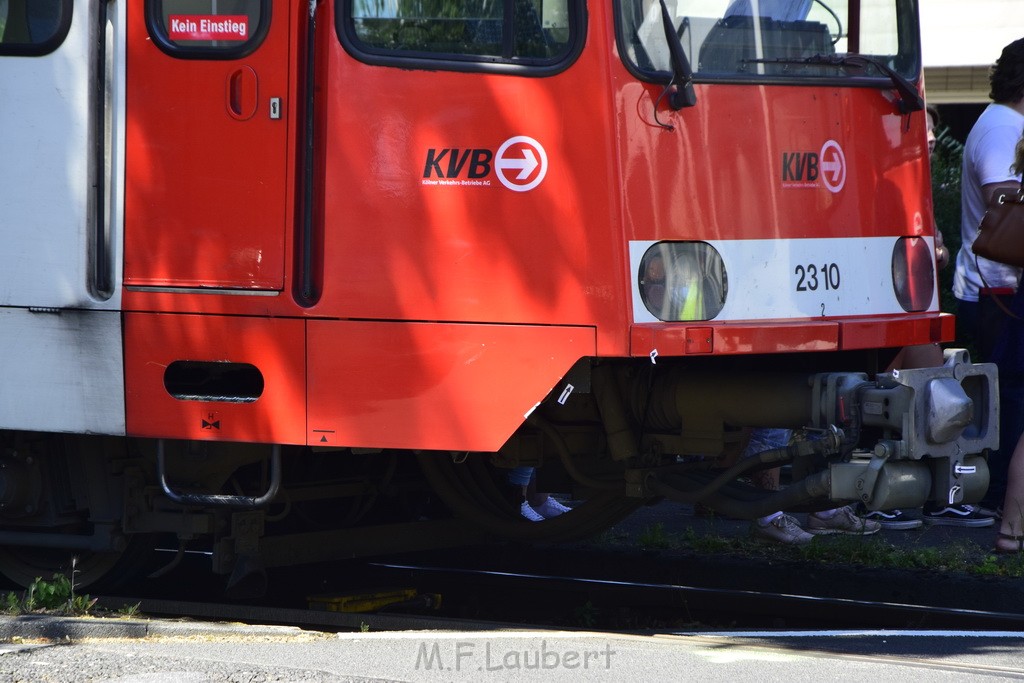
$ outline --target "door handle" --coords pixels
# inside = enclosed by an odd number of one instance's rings
[[[258,102],[258,80],[255,72],[250,66],[242,66],[229,75],[227,83],[227,108],[230,115],[237,120],[243,121],[251,118],[255,113]]]

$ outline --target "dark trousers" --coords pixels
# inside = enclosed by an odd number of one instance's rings
[[[1009,463],[1017,442],[1024,431],[1024,375],[999,369],[1000,447],[989,454],[990,484],[982,503],[989,508],[1002,507],[1005,495]],[[1005,314],[990,300],[982,299],[988,295],[981,293],[978,302],[958,301],[957,314],[957,341],[967,346],[972,352],[972,362],[991,362],[995,343],[1002,330]],[[1008,296],[1005,302],[1008,306],[1010,302]]]

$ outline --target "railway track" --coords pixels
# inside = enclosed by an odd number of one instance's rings
[[[548,614],[577,605],[589,606],[593,621],[611,629],[657,627],[675,624],[740,627],[844,628],[849,627],[886,628],[953,628],[971,630],[1005,629],[1024,630],[1024,614],[867,600],[792,594],[768,591],[715,588],[666,583],[642,582],[456,568],[452,567],[380,564],[379,568],[415,576],[436,576],[442,580],[428,581],[429,585],[450,587],[461,586],[460,591],[488,595],[507,594],[502,603],[526,605],[512,612],[521,617],[539,602],[557,598],[556,603],[540,611]],[[570,624],[556,620],[557,625],[590,626],[597,623]],[[586,620],[585,611],[575,618]],[[617,615],[626,623],[614,623]]]
[[[290,625],[317,630],[472,630],[525,627],[640,632],[662,632],[678,630],[785,628],[843,629],[852,628],[895,629],[1024,630],[1024,614],[760,591],[713,588],[666,583],[635,582],[520,572],[504,572],[420,564],[382,562],[363,565],[364,577],[372,576],[379,593],[381,586],[414,586],[417,590],[442,595],[439,609],[420,604],[412,608],[397,605],[372,612],[347,612],[310,608],[299,596],[278,596],[273,604],[242,604],[149,597],[104,596],[99,605],[111,609],[137,604],[139,612],[147,616]],[[375,589],[365,582],[355,592],[372,595]],[[319,605],[330,604],[330,595],[320,595]]]

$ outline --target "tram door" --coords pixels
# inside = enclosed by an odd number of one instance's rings
[[[0,227],[5,245],[0,250],[0,306],[66,307],[87,308],[103,300],[110,290],[109,278],[99,287],[107,292],[97,294],[94,247],[102,219],[95,209],[99,148],[91,145],[98,103],[91,96],[90,78],[96,78],[96,54],[99,47],[90,41],[91,23],[99,21],[96,0],[0,0]],[[107,262],[101,270],[104,278],[110,273]]]
[[[129,6],[127,109],[125,237],[125,286],[257,290],[283,289],[285,251],[287,166],[286,124],[289,60],[289,2],[265,0],[150,0]]]

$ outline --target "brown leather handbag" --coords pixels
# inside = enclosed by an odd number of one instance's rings
[[[1000,187],[995,190],[989,201],[987,210],[979,227],[979,233],[972,246],[974,254],[990,260],[1017,267],[1024,267],[1024,188],[1014,187]]]

